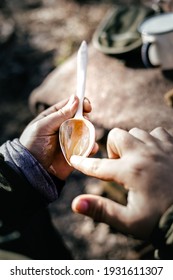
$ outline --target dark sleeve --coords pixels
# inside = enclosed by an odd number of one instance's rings
[[[154,231],[152,235],[152,242],[154,246],[156,249],[155,253],[155,257],[158,259],[169,259],[173,260],[173,204],[172,206],[168,208],[168,209],[163,215],[161,218],[157,227]]]
[[[15,172],[4,160],[3,156],[0,153],[0,213],[1,231],[7,232],[11,229],[18,229],[22,228],[25,223],[38,211],[46,207],[45,201],[37,190],[34,189],[22,174],[21,175]]]
[[[6,163],[17,173],[23,176],[36,191],[40,193],[40,194],[47,204],[54,201],[58,198],[59,192],[61,188],[65,182],[59,179],[54,177],[46,171],[43,167],[29,151],[21,143],[17,138],[12,141],[6,141],[0,148],[0,152],[3,156]]]

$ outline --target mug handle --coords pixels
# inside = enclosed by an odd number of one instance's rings
[[[141,48],[141,54],[142,60],[146,68],[154,68],[159,66],[159,64],[152,64],[151,60],[150,62],[149,51],[150,47],[153,46],[154,42],[147,42],[143,44]]]

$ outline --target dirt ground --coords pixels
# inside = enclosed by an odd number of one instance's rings
[[[41,83],[50,71],[57,67],[66,60],[69,56],[75,52],[83,39],[90,43],[93,33],[98,24],[107,11],[116,1],[42,0],[1,0],[0,5],[0,132],[0,145],[8,139],[12,139],[19,136],[21,132],[26,125],[33,117],[28,107],[28,98],[33,89]],[[68,180],[59,200],[52,204],[31,226],[28,232],[20,240],[13,244],[13,249],[32,258],[54,259],[69,258],[71,257],[75,259],[139,259],[148,257],[152,258],[152,249],[150,245],[118,233],[109,228],[107,225],[95,223],[89,218],[78,215],[72,213],[70,206],[72,199],[77,195],[84,192],[90,192],[107,196],[104,184],[93,179],[87,178],[76,172]],[[63,241],[68,250],[64,253]],[[121,195],[120,191],[117,195]]]

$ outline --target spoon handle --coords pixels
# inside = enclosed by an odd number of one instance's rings
[[[75,115],[75,118],[81,118],[83,115],[83,103],[85,91],[86,77],[87,66],[88,58],[87,43],[84,41],[83,41],[79,49],[77,56],[77,91],[76,95],[78,96],[79,100],[79,105],[77,111]]]

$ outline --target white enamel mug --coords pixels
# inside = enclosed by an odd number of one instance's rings
[[[139,28],[139,32],[141,33],[143,43],[141,51],[142,58],[143,62],[146,67],[154,67],[159,66],[164,70],[169,70],[173,69],[173,14],[172,12],[170,13],[165,13],[150,17],[141,24]]]

